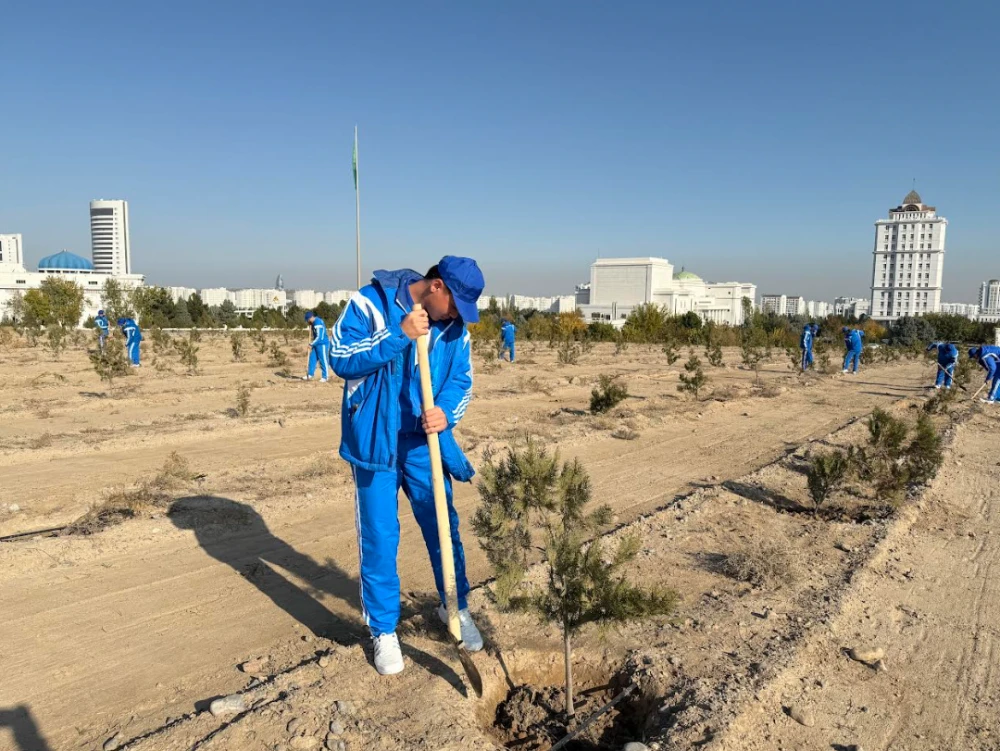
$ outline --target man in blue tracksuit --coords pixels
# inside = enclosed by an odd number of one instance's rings
[[[140,344],[142,340],[141,330],[135,320],[130,317],[124,317],[117,320],[118,325],[125,337],[125,343],[128,354],[131,361],[132,367],[140,367]]]
[[[94,320],[95,326],[98,333],[98,338],[99,348],[102,353],[104,352],[105,344],[109,331],[109,322],[103,309],[98,311],[97,315]]]
[[[310,351],[307,374],[304,380],[312,380],[317,363],[321,366],[321,377],[320,382],[328,382],[328,360],[330,343],[325,322],[312,311],[308,311],[305,315],[305,320],[310,326],[311,334]]]
[[[846,353],[842,372],[846,375],[849,371],[849,366],[853,361],[853,374],[857,374],[860,364],[860,358],[863,347],[863,343],[864,331],[857,329],[852,329],[846,326],[841,329],[843,330]]]
[[[405,492],[426,544],[442,604],[445,594],[426,434],[439,433],[453,546],[462,640],[470,651],[482,649],[482,639],[466,607],[469,589],[457,514],[453,506],[451,480],[469,482],[475,473],[451,432],[466,411],[472,395],[471,342],[465,324],[478,321],[476,302],[485,286],[481,270],[473,259],[446,256],[424,276],[412,270],[376,271],[372,283],[353,295],[331,332],[330,359],[334,372],[345,380],[340,455],[352,465],[356,491],[356,521],[360,553],[360,579],[363,614],[373,638],[376,670],[383,675],[398,673],[404,666],[395,631],[400,613],[400,581],[395,565],[400,531],[397,510],[399,488]],[[436,408],[425,413],[422,409],[415,339],[429,331],[429,355]],[[447,618],[443,604],[437,611],[443,622]],[[412,309],[419,302],[423,310]]]
[[[985,345],[968,350],[970,358],[979,363],[986,371],[986,382],[990,384],[987,388],[987,395],[979,401],[986,403],[995,404],[1000,400],[1000,346],[992,345]]]
[[[499,359],[503,359],[504,353],[510,351],[509,361],[513,363],[515,359],[515,342],[516,328],[511,321],[504,320],[501,325],[501,330],[502,346],[499,355]]]
[[[812,324],[806,324],[803,329],[800,339],[800,348],[802,351],[801,365],[803,373],[813,364],[813,347],[814,333]]]
[[[957,346],[953,343],[947,342],[933,342],[928,346],[927,351],[936,350],[937,354],[937,363],[938,367],[936,376],[935,389],[941,389],[942,385],[946,390],[952,387],[955,367],[958,361],[959,353]]]

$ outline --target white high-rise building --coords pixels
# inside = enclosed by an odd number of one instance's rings
[[[90,216],[92,240],[92,261],[96,272],[117,275],[131,274],[130,238],[127,201],[121,200],[102,200],[90,201]]]
[[[235,304],[235,295],[229,290],[225,288],[202,288],[199,293],[202,300],[205,305],[211,307],[220,306],[227,300]]]
[[[23,266],[23,255],[22,238],[21,234],[0,234],[0,269],[11,271],[19,269]]]
[[[988,314],[1000,313],[1000,280],[993,279],[982,283],[980,288],[979,301],[980,312]]]
[[[875,240],[873,254],[871,317],[881,321],[892,321],[904,316],[916,316],[940,311],[947,219],[937,216],[935,207],[926,205],[915,191],[910,191],[900,205],[890,210],[888,219],[880,219],[875,224]]]
[[[787,308],[787,295],[762,295],[760,303],[760,311],[765,314],[769,313],[773,313],[777,315],[785,315]]]

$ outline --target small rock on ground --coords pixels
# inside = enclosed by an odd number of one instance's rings
[[[789,710],[788,714],[793,720],[806,727],[811,727],[815,726],[815,718],[811,711],[797,706],[793,706]]]
[[[120,733],[116,733],[115,735],[105,741],[102,747],[103,751],[114,751],[119,748],[122,738]]]
[[[629,742],[623,747],[623,751],[649,751],[649,747],[644,744],[640,742]]]
[[[208,708],[213,716],[219,716],[228,714],[241,713],[246,711],[246,706],[243,697],[239,695],[231,695],[214,700]]]
[[[318,748],[320,745],[320,741],[316,738],[312,736],[297,736],[291,740],[290,745],[292,749],[302,750],[306,750]]]

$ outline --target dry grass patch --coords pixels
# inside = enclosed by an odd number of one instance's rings
[[[153,477],[139,482],[133,486],[113,488],[105,492],[103,500],[90,508],[88,512],[67,527],[66,534],[76,534],[89,535],[144,514],[167,508],[174,499],[174,491],[188,486],[196,478],[186,460],[176,452],[172,452],[159,472]]]
[[[746,582],[757,588],[773,588],[794,583],[798,577],[798,560],[791,546],[786,539],[777,532],[775,537],[768,539],[759,534],[753,535],[737,550],[724,556],[719,565],[720,572],[738,581]]]

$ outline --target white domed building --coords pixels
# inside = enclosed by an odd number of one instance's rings
[[[592,264],[588,300],[581,301],[580,308],[586,322],[602,321],[621,327],[634,307],[651,302],[664,307],[670,315],[681,315],[693,311],[705,322],[712,321],[719,324],[739,325],[743,322],[742,301],[744,297],[756,300],[756,284],[740,282],[707,282],[697,275],[683,269],[675,274],[673,265],[666,259],[653,257],[634,258],[601,258]]]
[[[97,271],[91,260],[64,250],[41,259],[35,272],[29,271],[24,267],[21,234],[0,235],[0,321],[4,316],[12,299],[31,289],[38,289],[45,278],[55,276],[75,282],[84,290],[84,305],[83,320],[94,315],[102,305],[100,294],[106,280],[114,278],[124,287],[134,287],[143,285],[144,276],[136,274],[116,275]]]

